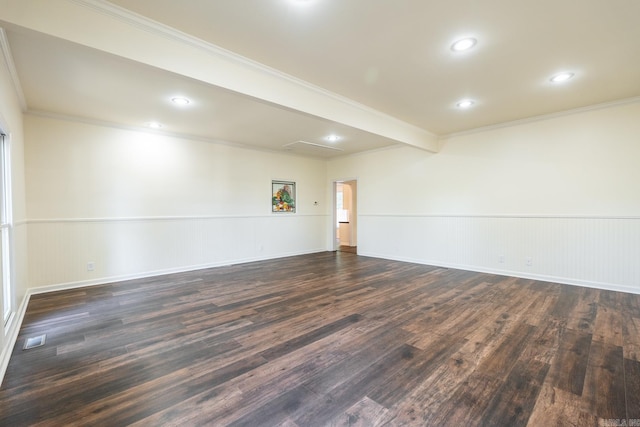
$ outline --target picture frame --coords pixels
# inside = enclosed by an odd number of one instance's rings
[[[292,181],[272,180],[272,195],[271,199],[272,213],[296,213],[296,183]]]

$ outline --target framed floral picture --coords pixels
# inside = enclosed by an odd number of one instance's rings
[[[280,181],[272,180],[272,212],[283,213],[296,213],[296,183],[291,181]]]

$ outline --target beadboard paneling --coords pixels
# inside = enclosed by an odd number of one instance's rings
[[[359,219],[359,254],[370,256],[546,280],[629,292],[640,293],[640,218],[630,217],[564,217],[540,216],[443,216],[361,215]],[[530,257],[531,265],[526,264]]]
[[[308,253],[326,250],[327,245],[325,232],[329,218],[325,215],[299,215],[276,214],[260,216],[189,217],[153,218],[36,220],[28,221],[29,288],[58,287],[105,282],[125,278],[146,276],[175,271],[179,271]],[[87,271],[87,262],[95,262],[95,271]]]

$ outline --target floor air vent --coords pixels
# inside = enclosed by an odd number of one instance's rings
[[[44,334],[39,336],[28,338],[27,338],[24,345],[23,350],[26,350],[37,347],[42,346],[45,344],[46,334]]]

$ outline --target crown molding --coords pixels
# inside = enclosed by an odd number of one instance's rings
[[[4,28],[0,27],[0,48],[15,91],[18,101],[23,112],[27,112],[27,104],[22,87],[21,83],[18,76],[6,32]]]
[[[197,49],[211,55],[271,77],[301,88],[307,91],[340,103],[350,108],[364,113],[408,131],[412,134],[419,135],[422,140],[431,142],[421,144],[395,138],[399,142],[437,153],[438,147],[437,141],[438,135],[423,128],[409,123],[311,83],[288,74],[186,33],[111,3],[101,0],[67,0],[73,3],[91,9],[96,12],[144,31]]]
[[[109,121],[91,118],[58,113],[40,110],[29,109],[23,114],[30,116],[82,124],[86,125],[97,126],[128,131],[144,133],[185,140],[234,147],[234,148],[295,157],[300,158],[309,158],[317,160],[328,160],[332,158],[328,158],[302,154],[280,149],[274,149],[235,142],[225,140],[175,132],[170,132],[141,126],[127,125]]]
[[[444,135],[440,136],[440,143],[444,142],[448,139],[461,136],[465,136],[504,128],[517,126],[547,120],[604,109],[632,104],[636,103],[640,103],[640,96],[627,98],[595,104],[563,111],[540,115],[525,118],[476,128]]]

